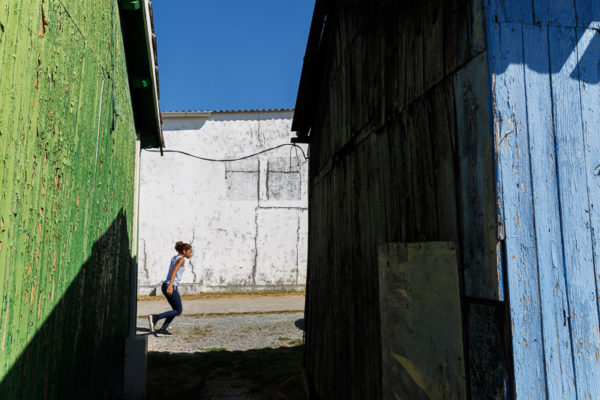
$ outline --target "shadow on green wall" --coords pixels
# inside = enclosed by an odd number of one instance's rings
[[[129,286],[131,259],[126,214],[121,210],[108,229],[93,245],[91,256],[82,266],[62,298],[57,301],[54,309],[0,384],[0,399],[115,399],[121,396],[123,374],[124,344],[128,331],[129,307]]]

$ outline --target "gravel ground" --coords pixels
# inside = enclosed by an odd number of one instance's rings
[[[157,352],[188,353],[212,351],[222,349],[230,351],[297,346],[303,343],[303,333],[301,329],[304,316],[303,312],[285,312],[281,313],[234,315],[187,316],[185,315],[176,317],[169,328],[173,335],[169,337],[152,335],[149,331],[148,322],[145,316],[140,316],[137,321],[137,331],[138,335],[148,334],[148,352]],[[162,320],[158,325],[162,326]]]

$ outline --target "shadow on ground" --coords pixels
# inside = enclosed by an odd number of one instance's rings
[[[189,353],[177,353],[149,352],[148,357],[147,399],[175,398],[179,400],[188,399],[226,399],[231,400],[235,399],[256,400],[261,399],[306,400],[301,370],[302,362],[303,346],[289,347],[257,349],[245,351],[227,351],[223,349],[215,349],[209,352]]]

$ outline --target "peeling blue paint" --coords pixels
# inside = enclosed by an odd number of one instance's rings
[[[600,398],[600,338],[598,312],[598,246],[595,231],[600,224],[600,215],[594,206],[600,195],[600,186],[595,173],[600,155],[600,136],[596,131],[600,125],[600,34],[596,29],[600,20],[599,2],[545,1],[506,1],[487,0],[486,5],[490,80],[492,88],[492,122],[496,138],[497,186],[501,219],[506,241],[507,281],[512,331],[515,390],[518,399],[545,399]]]

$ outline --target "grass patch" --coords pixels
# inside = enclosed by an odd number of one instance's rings
[[[194,342],[198,340],[203,339],[213,334],[214,330],[212,326],[201,327],[199,326],[195,326],[190,328],[186,334],[183,339],[187,342],[190,343]]]
[[[253,398],[269,400],[273,399],[306,400],[301,371],[303,346],[257,349],[245,351],[227,351],[218,347],[207,352],[175,354],[171,353],[149,352],[148,360],[147,399],[175,398],[180,399],[206,399],[217,397],[214,387],[223,387],[222,382],[231,382],[244,387],[240,389]],[[219,385],[210,384],[217,381]]]
[[[204,351],[208,352],[224,352],[228,351],[226,349],[221,347],[216,347],[218,348],[209,348]]]
[[[284,345],[291,347],[295,346],[299,346],[303,345],[303,339],[293,339],[285,337],[279,337],[278,340]]]
[[[215,292],[183,295],[181,296],[182,300],[211,299],[238,298],[276,297],[305,296],[305,290],[274,290],[272,291],[240,292]],[[164,300],[164,296],[160,293],[155,296],[138,296],[137,301],[153,301]]]
[[[263,327],[255,326],[245,326],[247,327],[238,328],[235,332],[235,334],[241,335],[241,337],[242,337],[251,333],[253,333],[261,331],[262,330],[261,328]]]
[[[204,327],[195,326],[190,329],[190,333],[193,335],[197,335],[204,336],[212,334],[214,330],[212,326],[208,326]]]

